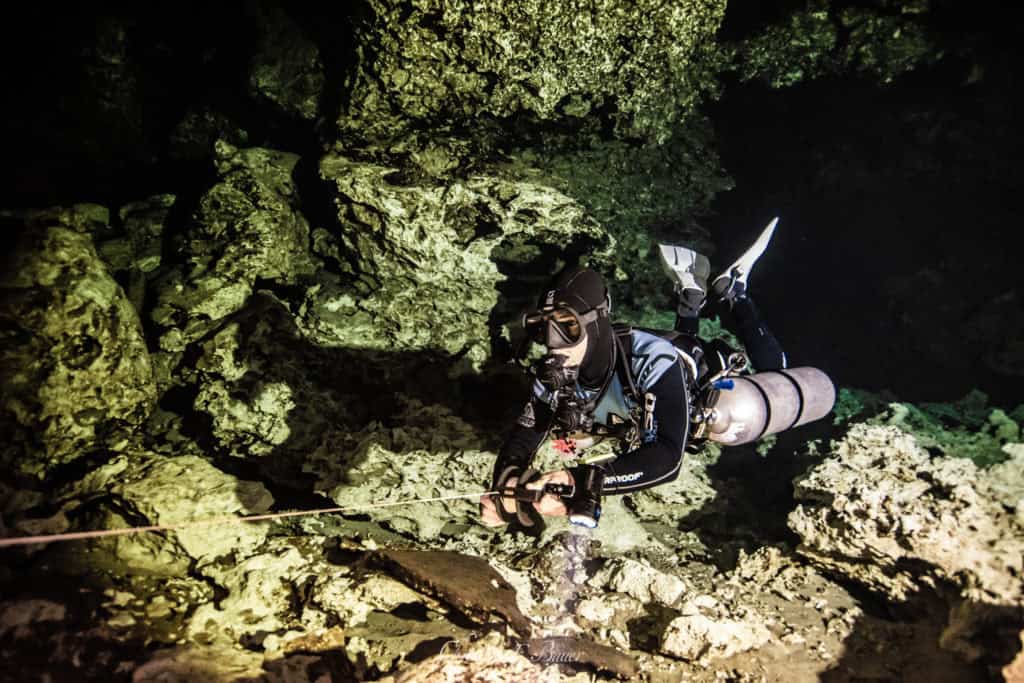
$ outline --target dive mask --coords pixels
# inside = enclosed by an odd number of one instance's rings
[[[594,321],[606,310],[606,306],[600,306],[583,314],[577,313],[573,308],[566,306],[548,307],[523,315],[522,325],[532,340],[553,350],[570,348],[585,340],[586,326]]]

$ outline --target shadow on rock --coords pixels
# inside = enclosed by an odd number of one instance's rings
[[[922,590],[905,602],[895,603],[852,585],[846,580],[846,588],[857,597],[863,613],[853,625],[850,635],[845,638],[841,656],[819,679],[824,683],[845,683],[849,681],[892,680],[925,683],[951,683],[965,681],[1003,681],[1000,670],[1011,662],[1020,650],[1021,612],[1019,608],[1002,607],[960,600],[954,592]]]
[[[379,435],[389,452],[401,454],[422,450],[495,450],[527,386],[520,373],[499,368],[487,373],[476,373],[463,368],[464,360],[438,351],[390,352],[372,349],[328,348],[306,340],[286,304],[269,292],[262,291],[253,296],[248,305],[186,351],[174,373],[184,381],[164,396],[161,406],[165,412],[180,416],[180,432],[215,458],[218,466],[241,478],[269,480],[291,491],[275,491],[278,507],[284,502],[280,496],[309,494],[326,475],[317,469],[328,468],[331,481],[340,482],[365,456],[367,439]],[[406,428],[418,430],[414,438],[401,432]],[[166,430],[154,429],[159,439]]]
[[[826,419],[781,434],[765,456],[759,453],[756,444],[723,448],[716,462],[707,468],[708,477],[717,494],[702,507],[688,515],[680,522],[680,529],[695,532],[707,548],[720,571],[730,571],[736,566],[739,550],[750,553],[762,546],[781,542],[794,547],[799,539],[787,527],[787,517],[796,505],[793,494],[793,480],[820,462],[820,458],[808,452],[808,443],[828,439],[836,430]]]

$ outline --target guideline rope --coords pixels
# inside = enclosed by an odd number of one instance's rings
[[[275,519],[336,513],[349,513],[394,506],[478,497],[495,493],[495,491],[458,494],[428,498],[414,499],[356,506],[347,506],[245,516],[229,516],[196,520],[172,524],[128,527],[118,529],[98,530],[6,538],[0,538],[0,547],[6,547],[115,536],[120,536],[165,531],[174,531],[202,526],[233,525],[271,520]]]

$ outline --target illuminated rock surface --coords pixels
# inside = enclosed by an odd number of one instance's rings
[[[846,388],[835,419],[745,450],[704,445],[686,457],[676,481],[638,494],[605,498],[600,526],[591,532],[555,519],[534,536],[483,527],[478,506],[502,438],[529,386],[522,374],[504,364],[517,340],[514,322],[554,271],[569,263],[588,262],[611,276],[614,314],[641,324],[672,326],[670,292],[649,251],[660,238],[712,251],[716,195],[732,185],[718,157],[713,100],[730,78],[787,87],[855,73],[882,84],[941,58],[940,36],[923,28],[932,4],[882,2],[871,11],[819,3],[761,21],[738,43],[725,43],[724,1],[477,2],[471,10],[436,0],[364,0],[312,12],[267,1],[193,16],[87,22],[40,44],[72,52],[86,85],[62,91],[61,115],[77,123],[54,138],[54,159],[82,159],[47,210],[0,212],[0,224],[14,236],[1,278],[0,537],[177,523],[343,506],[336,512],[0,550],[0,679],[247,682],[351,681],[754,681],[1019,679],[1024,539],[1024,410],[971,393],[955,404],[917,404]],[[984,367],[1018,375],[1019,300],[1011,290],[967,313],[938,300],[935,321],[966,320],[965,327],[932,324],[937,336],[983,345]],[[111,177],[112,158],[126,150],[147,166],[173,162],[166,176]],[[893,276],[902,301],[916,301],[934,277],[930,269]],[[78,113],[104,123],[102,133],[75,144]],[[534,463],[548,471],[565,463],[545,446]],[[922,115],[927,147],[944,123]],[[721,333],[718,321],[703,322],[706,337]],[[822,329],[820,344],[845,345]],[[802,310],[798,296],[774,303]]]
[[[7,335],[0,356],[4,420],[10,427],[1,453],[6,468],[41,477],[57,466],[74,461],[93,449],[116,445],[145,420],[157,399],[152,367],[136,311],[97,254],[89,230],[102,230],[110,220],[104,208],[88,205],[31,215],[27,220],[36,226],[13,246],[0,279],[0,312]]]

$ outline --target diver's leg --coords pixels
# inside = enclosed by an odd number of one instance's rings
[[[736,323],[735,329],[749,356],[752,365],[759,371],[783,369],[787,367],[787,359],[782,347],[765,322],[760,312],[749,295],[742,295],[731,301],[731,311]]]
[[[664,270],[672,280],[677,297],[675,331],[691,335],[697,335],[699,314],[706,301],[707,278],[710,274],[710,261],[703,255],[687,247],[659,244],[659,253]]]

